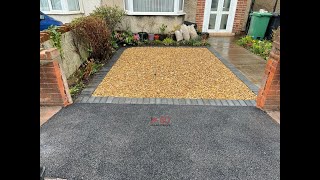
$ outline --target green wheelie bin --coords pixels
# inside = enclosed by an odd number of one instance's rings
[[[260,40],[264,38],[265,37],[266,29],[267,29],[270,18],[272,15],[271,13],[263,12],[262,13],[258,12],[254,12],[249,15],[253,16],[251,18],[250,26],[248,31],[248,35],[253,37],[253,39],[260,39]]]

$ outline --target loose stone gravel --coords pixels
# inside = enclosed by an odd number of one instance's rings
[[[256,95],[240,80],[217,58],[206,48],[179,48],[147,47],[136,47],[126,49],[94,92],[92,96],[108,96],[119,97],[142,98],[178,98],[193,99],[197,98],[208,99],[233,99],[252,100],[256,99]]]

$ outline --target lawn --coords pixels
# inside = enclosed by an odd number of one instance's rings
[[[238,78],[217,58],[206,48],[158,47],[136,47],[126,49],[106,76],[94,92],[92,96],[107,96],[120,97],[143,98],[184,98],[193,99],[197,98],[208,99],[229,99],[256,100],[256,95]]]

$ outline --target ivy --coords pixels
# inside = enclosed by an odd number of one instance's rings
[[[47,31],[49,32],[50,38],[53,43],[53,46],[57,48],[59,51],[62,58],[63,56],[63,52],[61,43],[61,39],[62,33],[58,31],[58,27],[56,26],[51,25],[48,29]]]

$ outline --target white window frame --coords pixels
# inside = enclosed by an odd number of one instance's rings
[[[69,11],[67,0],[61,0],[61,2],[62,10],[53,10],[52,7],[51,0],[48,0],[49,7],[49,11],[41,11],[44,13],[49,15],[58,14],[77,14],[84,13],[83,7],[83,3],[82,0],[78,0],[79,2],[79,6],[80,10],[78,11]]]
[[[174,0],[174,12],[134,12],[133,9],[133,0],[129,0],[128,3],[128,10],[124,7],[126,7],[125,2],[126,4],[126,0],[123,0],[123,7],[127,15],[183,15],[187,13],[184,13],[184,0],[182,0],[182,10],[179,10],[179,0]]]

